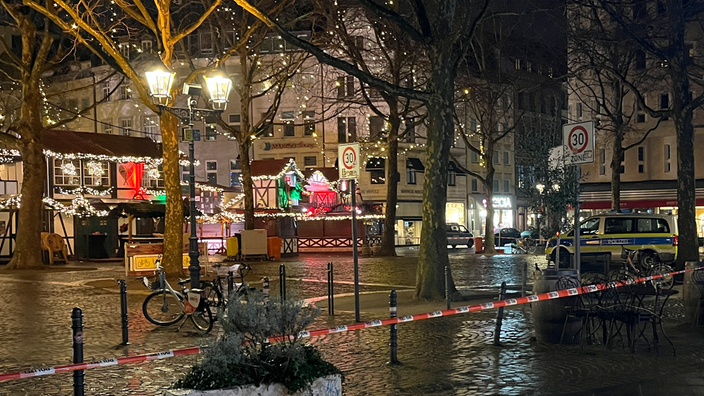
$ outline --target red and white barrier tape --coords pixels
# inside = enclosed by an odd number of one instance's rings
[[[414,315],[409,315],[398,318],[391,318],[324,329],[300,332],[297,336],[304,338],[376,327],[440,317],[492,309],[585,294],[608,289],[626,286],[704,269],[704,265],[696,268],[675,271],[670,273],[643,277],[632,280],[628,280],[591,285],[549,292],[517,298],[484,303]],[[40,376],[123,364],[155,360],[200,353],[205,349],[196,347],[184,349],[112,359],[102,360],[98,362],[72,364],[38,369],[29,371],[0,374],[0,382],[10,380]],[[294,336],[269,337],[269,342],[277,342]]]

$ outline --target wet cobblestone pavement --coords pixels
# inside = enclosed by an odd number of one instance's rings
[[[500,348],[492,345],[496,312],[491,311],[399,324],[399,366],[388,366],[388,327],[325,336],[313,340],[327,358],[346,373],[345,394],[350,396],[385,395],[546,395],[575,393],[645,379],[666,379],[673,374],[690,373],[697,378],[703,377],[698,370],[704,362],[704,330],[681,324],[683,307],[678,298],[670,301],[666,331],[677,347],[677,358],[666,344],[661,343],[661,353],[648,352],[643,342],[634,356],[618,344],[610,351],[599,345],[584,348],[548,346],[531,341],[532,319],[529,307],[518,307],[506,310]],[[91,282],[122,277],[121,268],[113,264],[80,264],[97,270],[24,274],[0,273],[3,297],[0,312],[3,322],[0,331],[0,373],[69,363],[71,358],[70,313],[74,306],[82,307],[85,317],[85,361],[203,345],[217,336],[217,327],[210,336],[200,336],[188,322],[178,334],[173,327],[157,328],[146,321],[140,311],[146,292],[130,289],[129,300],[131,346],[121,347],[119,296],[114,290],[87,286]],[[196,360],[196,355],[151,362],[90,370],[86,372],[86,395],[159,395]],[[545,264],[541,257],[511,256],[476,256],[461,250],[450,253],[454,279],[460,288],[496,287],[502,280],[512,284],[520,283],[523,262]],[[352,280],[351,260],[343,256],[308,255],[286,260],[289,295],[294,291],[301,298],[320,296],[326,293],[325,273],[327,261],[335,261],[336,281],[348,282]],[[412,286],[415,279],[415,251],[405,250],[408,256],[390,259],[361,259],[360,279],[363,291],[389,291],[389,285]],[[0,383],[0,395],[72,395],[71,373]],[[256,272],[250,279],[271,276],[273,296],[277,291],[278,263],[253,263]],[[321,313],[313,328],[353,323],[354,314],[342,312],[333,318]],[[351,284],[337,284],[336,293],[352,292]]]

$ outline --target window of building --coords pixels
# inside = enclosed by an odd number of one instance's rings
[[[476,178],[472,178],[471,183],[471,191],[474,192],[478,192],[478,181]]]
[[[295,118],[295,111],[283,111],[281,117],[282,119],[287,120],[294,120]]]
[[[239,114],[230,114],[228,117],[228,125],[232,126],[235,131],[240,132],[241,120],[241,115]]]
[[[190,173],[189,166],[182,166],[182,172],[181,170],[182,175],[182,179],[181,180],[185,182],[189,182]]]
[[[200,35],[200,47],[201,53],[207,54],[208,53],[212,53],[213,49],[213,45],[212,34],[211,32],[202,32]]]
[[[371,170],[370,172],[371,180],[371,184],[385,184],[385,170]]]
[[[120,100],[127,100],[131,99],[131,90],[128,86],[124,84],[120,86],[119,90]]]
[[[112,134],[112,126],[111,124],[112,120],[106,120],[105,123],[102,124],[102,133],[107,134]]]
[[[599,152],[599,175],[605,175],[606,173],[606,158],[605,149],[600,149]]]
[[[355,44],[356,48],[360,50],[364,49],[364,37],[362,36],[356,36],[354,37],[355,41]]]
[[[88,98],[82,98],[81,103],[81,110],[84,110],[90,107],[91,106],[90,99]]]
[[[372,138],[375,139],[381,136],[384,127],[385,122],[382,116],[370,116],[369,119],[370,133]]]
[[[154,116],[155,117],[145,117],[144,122],[144,130],[147,136],[148,137],[159,140],[161,140],[156,138],[160,135],[159,130],[158,117]]]
[[[129,136],[133,127],[132,118],[123,118],[121,119],[120,120],[120,128],[121,126],[120,134],[122,135]]]
[[[205,141],[215,141],[217,138],[217,133],[216,126],[213,124],[207,124],[205,127],[205,133],[206,131],[205,137]]]
[[[504,151],[503,154],[503,164],[506,166],[510,165],[510,156],[508,151]]]
[[[336,83],[337,87],[337,94],[338,98],[347,98],[354,97],[355,93],[355,85],[353,76],[346,76],[344,77],[339,77]]]
[[[405,120],[405,142],[410,143],[415,143],[415,136],[416,138],[415,129],[415,125],[414,120],[410,118]]]
[[[344,117],[338,117],[337,120],[338,126],[337,130],[338,134],[338,142],[341,143],[346,143],[347,141],[347,133],[346,118]]]
[[[671,171],[671,145],[669,144],[665,144],[664,147],[664,172],[666,173],[670,173]]]
[[[496,165],[500,164],[500,160],[499,153],[498,151],[494,151],[493,154],[493,164],[497,164]]]
[[[206,161],[206,177],[209,184],[217,185],[217,161]]]
[[[304,136],[308,136],[312,135],[315,131],[315,111],[306,111],[303,113],[304,117]]]
[[[150,40],[142,40],[141,43],[141,48],[143,53],[151,53],[152,51],[152,41]]]
[[[456,174],[454,171],[450,170],[449,172],[448,170],[448,186],[455,186],[456,184]]]
[[[667,93],[663,93],[661,94],[660,95],[660,109],[664,110],[669,109],[670,105],[669,104],[669,94]]]
[[[127,60],[129,60],[130,51],[129,47],[129,43],[121,43],[117,46],[119,46],[119,50],[123,57]]]
[[[161,189],[165,188],[164,176],[163,171],[163,167],[160,163],[157,168],[158,172],[158,176],[155,178],[150,175],[150,172],[146,171],[143,173],[142,180],[142,186],[149,189]]]
[[[356,117],[347,117],[347,133],[350,141],[356,141],[357,135]]]
[[[477,163],[479,162],[478,157],[479,157],[477,152],[473,151],[471,151],[470,158],[472,163]]]
[[[499,192],[499,187],[500,181],[498,179],[494,179],[493,182],[493,191],[495,192]]]
[[[509,180],[504,180],[504,192],[509,194],[510,184]]]
[[[646,120],[646,115],[641,105],[640,106],[640,102],[636,101],[636,122],[639,123],[644,123]]]
[[[78,99],[74,98],[70,98],[69,100],[68,98],[68,110],[74,112],[78,110]]]
[[[646,68],[646,55],[644,51],[642,50],[637,50],[635,53],[635,66],[636,70],[642,70]]]
[[[304,166],[309,167],[313,167],[317,166],[317,157],[315,156],[305,156],[304,159]]]
[[[406,169],[406,183],[410,185],[415,185],[416,183],[416,170],[412,167],[407,164]]]
[[[582,104],[581,102],[577,102],[576,105],[576,116],[578,120],[581,120],[583,116],[583,111]]]
[[[295,126],[293,121],[286,121],[283,127],[283,136],[295,136]]]
[[[640,145],[637,149],[638,157],[638,173],[644,173],[645,167],[645,147],[641,146]]]
[[[103,97],[103,101],[110,101],[111,99],[111,88],[109,84],[110,83],[104,83],[102,89]]]
[[[88,186],[109,186],[109,173],[108,162],[88,161],[82,161],[83,165],[83,185]]]
[[[54,159],[54,184],[58,186],[76,186],[80,185],[80,160],[66,160]]]
[[[242,187],[241,178],[241,172],[239,171],[231,171],[230,174],[230,186],[233,187]]]

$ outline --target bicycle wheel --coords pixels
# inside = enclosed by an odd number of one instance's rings
[[[648,271],[648,275],[650,276],[670,273],[674,271],[672,267],[666,264],[658,263]],[[655,282],[659,281],[663,289],[671,289],[674,285],[674,276],[664,276]]]
[[[149,295],[145,300],[143,304],[143,314],[148,321],[156,325],[165,326],[173,325],[182,319],[185,314],[183,308],[182,302],[183,298],[179,293],[173,294],[167,290],[159,290]]]
[[[532,244],[527,246],[527,253],[533,255],[531,254],[535,254],[537,250],[537,246],[534,244]]]
[[[214,320],[210,308],[207,304],[202,304],[190,317],[195,327],[204,333],[208,333],[212,329]]]
[[[224,310],[225,301],[221,292],[219,288],[215,283],[207,281],[201,281],[201,287],[204,291],[206,302],[215,320],[217,320],[217,316]]]

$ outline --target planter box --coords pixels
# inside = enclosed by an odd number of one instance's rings
[[[290,396],[287,389],[281,384],[259,385],[258,386],[252,385],[227,389],[209,390],[205,391],[184,389],[175,389],[166,391],[163,396]],[[331,375],[333,376],[322,377],[315,380],[309,389],[297,392],[293,396],[342,396],[341,375]]]

